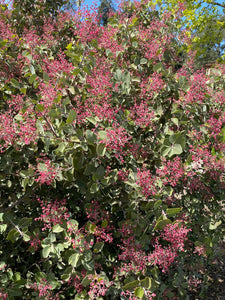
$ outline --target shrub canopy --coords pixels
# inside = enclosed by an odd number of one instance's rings
[[[122,5],[109,19],[106,27],[99,26],[97,13],[80,9],[74,14],[62,11],[53,16],[43,12],[41,22],[37,24],[35,15],[23,15],[25,22],[16,23],[19,14],[15,7],[9,10],[6,5],[0,5],[0,152],[0,197],[0,253],[0,299],[188,299],[196,293],[203,296],[207,287],[207,265],[212,258],[223,235],[224,221],[221,204],[224,198],[224,155],[225,145],[224,83],[225,69],[223,65],[217,65],[214,69],[195,71],[193,64],[194,55],[190,51],[186,60],[180,60],[179,53],[190,41],[185,31],[178,32],[173,24],[174,17],[169,13],[160,14],[145,1],[134,3],[124,9]]]

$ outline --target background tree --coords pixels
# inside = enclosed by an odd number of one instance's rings
[[[167,1],[161,0],[155,1],[159,6],[159,10],[163,11],[165,10],[169,11],[173,14],[178,11],[182,14],[182,18],[178,18],[176,22],[178,28],[184,28],[188,30],[190,35],[192,38],[192,42],[190,46],[192,50],[196,51],[196,66],[199,68],[205,64],[212,63],[219,59],[223,60],[224,50],[224,28],[225,26],[223,13],[225,6],[224,1],[213,1],[209,0],[203,1],[187,1],[183,0],[181,1],[173,0]]]
[[[98,8],[99,23],[104,26],[106,26],[108,24],[108,20],[110,13],[116,12],[115,11],[115,6],[112,0],[101,0],[100,4]]]

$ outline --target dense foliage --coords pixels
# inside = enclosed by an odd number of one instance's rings
[[[0,255],[0,299],[190,299],[196,295],[206,298],[209,283],[207,267],[218,252],[218,246],[223,237],[224,229],[224,217],[221,209],[224,199],[225,101],[224,86],[225,66],[217,65],[214,69],[195,71],[193,64],[194,54],[189,51],[187,61],[180,61],[179,50],[191,42],[185,31],[178,32],[174,30],[174,15],[165,12],[161,17],[146,0],[121,9],[108,19],[107,27],[99,26],[97,13],[79,10],[74,15],[64,11],[49,15],[43,12],[41,22],[37,24],[34,15],[21,15],[16,4],[11,10],[2,4],[0,8],[0,169]],[[25,22],[17,23],[19,16]]]

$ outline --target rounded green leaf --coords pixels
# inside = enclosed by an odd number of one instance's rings
[[[74,267],[76,267],[78,265],[79,257],[80,259],[80,254],[79,253],[76,253],[72,254],[69,258],[68,263]]]
[[[166,220],[159,220],[156,224],[154,228],[154,230],[162,230],[167,224],[171,224],[173,222],[169,219],[164,219]]]
[[[149,277],[148,277],[144,278],[144,279],[140,281],[142,287],[146,289],[150,289],[151,287],[151,278]]]
[[[144,291],[143,287],[139,287],[135,289],[135,296],[141,299],[142,299],[144,295]]]
[[[55,233],[59,233],[63,231],[64,229],[58,224],[57,224],[53,226],[52,231]]]
[[[43,258],[47,258],[49,255],[51,251],[51,245],[49,245],[45,247],[42,249],[42,254]]]

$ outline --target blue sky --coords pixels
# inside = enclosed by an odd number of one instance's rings
[[[86,5],[90,6],[93,2],[97,3],[99,5],[101,1],[102,0],[94,0],[96,1],[90,0],[81,0],[83,4],[84,3]],[[214,1],[216,2],[220,4],[221,4],[225,3],[225,1],[223,0],[216,0],[218,1]],[[222,8],[220,8],[218,7],[220,12],[222,13]],[[11,1],[9,0],[5,0],[6,3]],[[118,1],[118,0],[117,1],[113,0],[114,3]],[[203,2],[204,4],[204,1]]]
[[[91,5],[93,2],[93,0],[85,0],[84,3],[84,4],[89,5]],[[98,4],[101,2],[96,0],[95,2]]]
[[[90,0],[81,0],[84,5],[92,6],[90,5],[94,2],[98,4],[99,5],[101,1],[102,0],[94,0],[96,1]],[[221,4],[225,4],[225,0],[218,0],[214,2]],[[221,14],[223,13],[223,11],[222,7],[219,7],[218,5],[218,9]],[[114,2],[112,3],[118,2],[118,0],[111,0]],[[205,1],[202,1],[203,4]]]

